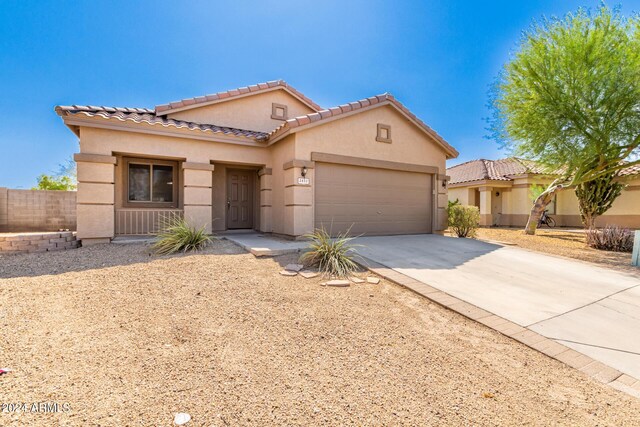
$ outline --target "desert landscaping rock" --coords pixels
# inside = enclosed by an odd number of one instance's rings
[[[310,279],[319,276],[319,274],[318,272],[310,271],[301,271],[299,274],[306,279]]]
[[[284,270],[280,271],[280,274],[284,276],[288,276],[292,277],[297,275],[298,273],[294,271],[287,270]]]
[[[380,279],[376,277],[372,277],[370,276],[366,278],[367,282],[367,283],[374,284],[378,284],[380,283]]]
[[[0,256],[0,323],[4,332],[0,349],[0,364],[15,371],[0,377],[2,402],[67,402],[72,410],[65,413],[0,413],[0,425],[57,426],[168,426],[177,412],[188,412],[193,419],[186,426],[293,426],[373,425],[504,426],[521,425],[640,426],[640,401],[596,381],[586,375],[479,324],[432,303],[410,291],[383,280],[376,285],[366,283],[333,292],[318,286],[322,278],[284,277],[277,274],[286,263],[296,263],[298,254],[277,258],[257,258],[224,239],[197,253],[162,257],[150,255],[149,245],[99,245],[66,251]]]
[[[362,279],[357,277],[351,277],[350,280],[351,281],[356,284],[365,283],[365,280]]]
[[[174,424],[180,426],[180,425],[184,425],[190,421],[191,419],[190,415],[187,413],[176,413],[174,419]]]
[[[350,282],[347,280],[332,280],[322,283],[323,286],[342,287],[346,287],[350,286]]]
[[[300,264],[288,264],[285,266],[285,270],[290,271],[298,272],[302,270],[304,267],[304,265]]]

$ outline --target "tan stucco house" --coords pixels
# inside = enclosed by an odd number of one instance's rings
[[[531,161],[512,157],[507,159],[493,160],[478,159],[448,168],[447,173],[450,178],[448,196],[451,201],[459,200],[464,205],[479,206],[482,226],[525,226],[535,198],[535,188],[546,187],[552,182],[553,177],[545,174],[543,168]],[[596,220],[596,226],[613,225],[640,229],[640,166],[633,166],[621,171],[621,177],[627,185],[620,196],[616,199],[611,209]],[[557,192],[553,202],[548,207],[549,212],[556,221],[558,226],[582,227],[577,199],[573,189]]]
[[[160,217],[182,215],[194,225],[204,225],[212,232],[234,229],[251,229],[293,237],[298,237],[322,225],[336,233],[352,226],[352,233],[377,234],[433,233],[442,231],[445,226],[446,188],[445,161],[458,155],[456,150],[392,96],[385,94],[327,109],[323,108],[283,81],[265,83],[157,106],[152,109],[85,106],[57,106],[56,111],[79,140],[80,150],[75,156],[78,168],[77,233],[84,243],[106,242],[118,235],[147,234],[156,230]]]

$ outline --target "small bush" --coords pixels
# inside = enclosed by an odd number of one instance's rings
[[[448,200],[447,205],[446,211],[447,215],[447,221],[449,221],[449,219],[451,216],[451,209],[455,206],[459,206],[460,204],[459,198],[454,201]],[[447,225],[449,225],[449,222],[447,222]]]
[[[156,240],[153,247],[156,252],[161,255],[172,254],[178,252],[196,251],[205,247],[211,242],[211,238],[205,233],[206,225],[198,229],[189,225],[185,219],[178,217],[173,218],[162,221],[161,229],[156,235]]]
[[[474,237],[476,231],[479,226],[479,220],[480,216],[478,207],[474,206],[466,206],[455,204],[448,208],[448,225],[459,238]]]
[[[349,230],[342,234],[338,234],[336,238],[332,239],[329,234],[324,228],[320,228],[309,234],[304,235],[312,241],[309,246],[310,250],[306,252],[300,257],[300,261],[305,265],[318,266],[320,272],[324,275],[344,278],[349,277],[357,270],[358,266],[353,260],[356,250],[356,245],[348,244],[355,237],[348,237]]]
[[[633,233],[628,229],[615,226],[607,226],[604,228],[599,230],[594,228],[586,230],[586,239],[587,245],[593,248],[602,250],[620,252],[632,252],[633,246]]]

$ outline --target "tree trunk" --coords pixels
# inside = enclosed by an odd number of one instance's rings
[[[582,214],[581,218],[585,229],[594,229],[595,227],[595,221],[597,216],[596,215],[592,215],[588,213],[584,213],[586,214]]]
[[[552,202],[554,194],[563,188],[563,184],[557,184],[554,182],[542,193],[537,197],[531,210],[525,229],[525,234],[530,235],[534,235],[541,217],[548,204]]]

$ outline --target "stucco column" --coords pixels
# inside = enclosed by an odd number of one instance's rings
[[[184,216],[187,222],[191,225],[198,228],[205,226],[206,233],[211,233],[212,227],[212,173],[214,169],[214,165],[208,163],[182,162],[183,178],[183,200]]]
[[[492,187],[479,187],[480,207],[480,226],[492,226],[492,213],[491,209],[492,193]]]
[[[285,234],[298,237],[306,233],[312,232],[314,228],[313,203],[313,191],[314,169],[315,163],[311,161],[297,159],[288,162],[283,165],[284,173],[284,203],[285,207],[284,220],[284,228]],[[303,177],[303,170],[305,174]]]
[[[84,246],[96,243],[107,243],[114,237],[115,227],[115,173],[116,157],[107,155],[83,153],[77,153],[73,156],[77,164],[77,177],[78,181],[77,198],[77,238],[82,240]]]
[[[273,183],[272,168],[261,168],[258,173],[260,184],[259,188],[260,190],[259,198],[260,210],[260,222],[259,229],[260,231],[269,233],[273,231],[272,220],[272,195]]]
[[[512,226],[512,200],[512,195],[511,188],[501,188],[502,198],[502,210],[501,221],[500,226]]]
[[[434,222],[433,231],[435,233],[442,234],[447,226],[447,218],[446,209],[448,202],[448,191],[447,184],[449,177],[442,174],[435,174],[435,184],[436,188],[435,191],[437,195],[436,199],[437,203],[436,209],[436,217]]]

